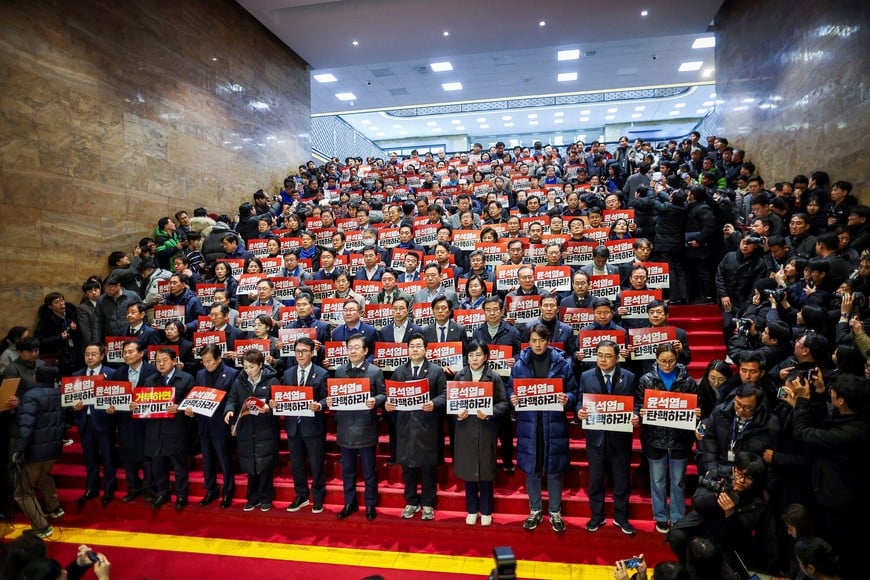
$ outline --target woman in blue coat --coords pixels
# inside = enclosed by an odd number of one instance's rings
[[[569,468],[569,442],[568,425],[564,411],[524,411],[514,385],[517,379],[562,379],[562,392],[557,393],[557,403],[572,409],[577,399],[577,388],[571,364],[562,351],[549,346],[550,334],[548,328],[542,324],[532,326],[529,337],[529,346],[521,352],[511,372],[507,388],[507,396],[517,410],[517,464],[526,475],[526,485],[529,496],[530,514],[523,524],[525,529],[533,530],[543,521],[541,490],[541,477],[546,475],[549,500],[549,520],[554,531],[563,532],[566,528],[561,516],[561,499],[563,484],[563,472]]]

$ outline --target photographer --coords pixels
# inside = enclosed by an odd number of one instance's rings
[[[754,281],[764,277],[764,266],[762,258],[761,239],[748,236],[741,239],[737,250],[728,252],[718,265],[716,276],[716,292],[723,311],[727,313],[735,311],[739,314],[743,313],[749,305]]]
[[[738,452],[733,465],[730,469],[709,472],[701,480],[692,501],[693,510],[674,525],[667,538],[675,555],[685,566],[688,546],[692,539],[699,537],[710,540],[727,559],[731,558],[735,550],[746,558],[751,554],[765,554],[775,552],[775,540],[769,532],[770,522],[763,497],[766,480],[766,470],[762,459],[751,452]]]
[[[765,370],[769,371],[779,362],[785,359],[792,352],[791,337],[791,328],[783,321],[773,321],[763,326],[763,332],[758,332],[759,324],[758,319],[753,317],[746,317],[737,321],[735,334],[728,340],[727,353],[732,362],[742,360],[750,354],[763,356],[767,366]]]

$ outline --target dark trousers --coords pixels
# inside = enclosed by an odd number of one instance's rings
[[[113,435],[111,431],[101,432],[86,424],[84,429],[79,431],[85,461],[86,473],[86,489],[90,491],[96,491],[100,489],[100,482],[99,471],[101,464],[103,468],[103,490],[107,492],[114,490],[116,485],[116,469],[113,457]]]
[[[513,458],[514,450],[514,434],[513,436],[514,424],[510,417],[510,412],[495,419],[497,426],[497,433],[499,444],[499,454],[503,466],[508,467],[514,467],[514,462]]]
[[[377,505],[378,496],[376,467],[375,466],[375,446],[356,449],[340,447],[344,498],[345,505],[357,505],[356,490],[357,469],[356,467],[357,457],[359,457],[365,487],[364,494],[365,505],[373,507]]]
[[[388,423],[388,436],[390,453],[389,458],[390,462],[396,462],[397,442],[397,418],[398,414],[394,412],[384,414]]]
[[[686,281],[688,297],[690,299],[715,296],[713,271],[716,266],[712,257],[700,257],[696,255],[687,255],[683,267],[686,274]]]
[[[177,499],[187,499],[189,488],[189,474],[187,462],[187,457],[183,454],[174,454],[167,456],[159,456],[151,457],[150,460],[153,476],[153,486],[155,494],[159,496],[164,495],[169,495],[170,491],[169,476],[170,464],[175,474]]]
[[[659,258],[669,265],[669,278],[670,282],[669,289],[669,298],[673,300],[686,300],[688,297],[686,282],[686,275],[683,268],[683,264],[681,256],[679,252],[662,252]]]
[[[199,432],[203,463],[204,486],[207,493],[217,494],[219,490],[217,483],[217,471],[219,467],[222,474],[224,488],[223,489],[222,498],[233,498],[235,487],[235,483],[232,460],[232,442],[230,438],[228,428],[224,428],[202,420],[199,426]]]
[[[414,505],[421,505],[427,507],[434,507],[437,493],[436,479],[435,475],[436,471],[436,466],[408,467],[402,464],[402,473],[404,485],[404,497],[407,504]],[[422,493],[417,493],[418,485],[421,487]]]
[[[587,453],[589,464],[589,496],[591,519],[603,522],[605,518],[604,511],[605,477],[608,467],[613,480],[614,512],[614,520],[618,522],[628,522],[628,503],[630,491],[630,466],[631,446],[630,439],[627,446],[624,441],[616,440],[609,434],[605,434],[605,441],[602,447],[587,446]]]
[[[290,455],[290,464],[296,498],[309,498],[308,480],[306,474],[306,457],[310,463],[312,476],[311,493],[314,504],[323,504],[326,492],[324,468],[325,456],[325,440],[324,436],[304,438],[301,434],[301,429],[297,429],[295,436],[288,436]]]
[[[494,507],[494,486],[492,481],[465,481],[466,505],[466,509],[467,513],[474,514],[479,513],[483,515],[492,515]]]
[[[263,505],[272,503],[275,494],[274,485],[274,477],[273,470],[270,469],[260,473],[248,473],[247,493],[246,498],[248,503]]]

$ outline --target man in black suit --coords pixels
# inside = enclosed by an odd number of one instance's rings
[[[604,508],[604,483],[606,470],[609,465],[613,483],[614,507],[614,525],[626,535],[635,535],[637,530],[628,522],[628,505],[630,490],[630,465],[632,446],[632,433],[617,432],[587,429],[585,433],[589,463],[589,496],[591,517],[585,528],[590,533],[595,532],[605,523]],[[596,367],[581,373],[579,393],[606,394],[635,396],[635,375],[629,371],[619,367],[618,360],[619,353],[616,343],[603,339],[596,347]],[[589,414],[581,399],[577,407],[577,415],[582,420],[588,419]],[[632,415],[631,424],[637,427],[639,420],[637,415]]]
[[[146,305],[142,302],[136,302],[127,306],[127,311],[126,318],[129,326],[125,329],[124,336],[135,337],[145,350],[149,345],[156,345],[162,343],[160,333],[145,322],[146,312]]]
[[[337,432],[337,442],[340,448],[344,497],[344,507],[337,515],[337,519],[344,519],[359,510],[356,495],[356,463],[359,456],[365,487],[366,519],[373,520],[377,516],[375,507],[378,499],[377,476],[375,465],[375,450],[378,438],[377,427],[377,408],[385,403],[385,385],[382,371],[377,367],[366,360],[368,352],[365,337],[360,334],[353,334],[346,340],[349,362],[338,368],[335,374],[335,378],[368,378],[370,382],[370,392],[366,404],[368,409],[356,411],[349,410],[336,412]],[[334,404],[333,397],[327,397],[326,401],[328,408]]]
[[[210,307],[209,316],[213,331],[225,333],[226,353],[234,353],[234,344],[237,339],[242,339],[244,334],[241,330],[229,323],[230,310],[228,305],[221,303],[215,303]],[[203,383],[196,383],[201,385]]]
[[[145,379],[144,386],[152,387],[166,386],[175,388],[173,401],[166,410],[174,416],[166,419],[142,419],[145,423],[145,455],[151,459],[153,477],[154,499],[151,505],[155,510],[170,501],[169,464],[175,473],[176,489],[176,508],[180,510],[187,506],[189,477],[186,454],[187,448],[188,418],[183,413],[178,415],[178,405],[187,395],[194,386],[194,377],[178,369],[176,352],[170,348],[161,348],[156,354],[155,365],[159,372]]]
[[[469,339],[465,328],[453,320],[453,304],[447,296],[441,295],[434,299],[432,306],[434,321],[422,330],[427,343],[462,342],[463,359],[466,352]],[[445,373],[449,379],[455,374],[453,370],[445,368]]]
[[[312,513],[317,514],[323,512],[326,489],[324,469],[326,433],[324,411],[326,404],[326,387],[328,372],[323,368],[313,364],[312,360],[316,350],[315,342],[307,337],[300,337],[295,341],[294,350],[296,365],[289,368],[283,375],[283,385],[311,386],[313,390],[313,399],[308,408],[314,413],[313,417],[290,416],[286,418],[285,427],[287,432],[290,454],[290,465],[294,482],[295,498],[287,508],[288,512],[295,512],[310,504],[308,482],[306,474],[306,457],[310,463],[312,475],[311,498],[313,500]],[[274,409],[275,403],[269,403]]]
[[[116,417],[118,432],[119,456],[125,471],[128,493],[121,499],[125,503],[129,503],[144,492],[146,501],[153,501],[153,478],[150,460],[144,455],[145,426],[142,421],[133,420],[131,411],[117,411],[111,406],[106,412]],[[136,339],[132,338],[123,343],[122,348],[125,365],[116,370],[114,379],[118,381],[129,381],[133,387],[142,386],[149,377],[157,373],[157,368],[143,360],[145,350]],[[144,477],[139,476],[140,469]]]
[[[385,326],[376,334],[376,342],[401,343],[407,343],[409,338],[416,333],[422,333],[422,328],[417,325],[409,318],[410,310],[410,300],[405,296],[400,296],[395,298],[392,309],[394,318],[392,323]]]
[[[86,470],[86,491],[78,500],[80,506],[99,495],[99,470],[101,463],[103,468],[103,486],[104,494],[102,502],[105,507],[113,500],[116,486],[115,465],[113,459],[114,433],[115,421],[103,410],[94,409],[92,405],[85,405],[80,400],[74,407],[77,425],[84,455]],[[72,376],[92,376],[98,380],[106,380],[114,378],[115,370],[103,365],[106,349],[105,345],[98,343],[92,343],[85,346],[84,355],[86,368],[74,372]]]
[[[330,340],[330,335],[331,331],[328,324],[315,318],[314,311],[313,299],[312,295],[306,292],[297,292],[295,299],[295,306],[297,315],[297,319],[289,324],[288,328],[311,328],[315,329],[315,335],[316,355],[322,362],[323,348],[324,343]]]
[[[231,507],[235,486],[232,458],[232,444],[229,427],[223,419],[225,412],[225,399],[211,417],[197,415],[196,419],[202,454],[204,486],[207,493],[200,502],[200,506],[207,506],[221,496],[221,509]],[[229,392],[238,373],[236,369],[224,364],[219,346],[212,344],[203,347],[200,353],[201,361],[204,368],[198,371],[196,377],[196,385],[203,386]],[[219,489],[217,483],[217,470],[218,466],[222,474],[223,482],[223,493],[219,495]],[[193,416],[193,409],[187,409],[188,418]],[[228,350],[232,351],[229,345],[229,332],[227,331]],[[225,304],[216,305],[227,309]],[[225,324],[226,328],[235,328]],[[214,306],[210,312],[215,312]]]

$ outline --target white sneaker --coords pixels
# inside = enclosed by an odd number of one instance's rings
[[[481,526],[491,526],[492,522],[492,515],[481,515]]]
[[[421,520],[434,520],[435,516],[434,508],[430,506],[424,506],[422,509],[423,512]]]
[[[421,507],[419,505],[407,504],[403,510],[401,517],[404,519],[409,519],[413,518],[416,513],[421,511]]]
[[[478,515],[477,513],[468,513],[465,520],[466,524],[470,526],[474,526],[475,525],[477,521]]]

